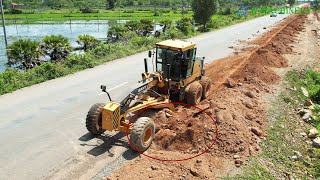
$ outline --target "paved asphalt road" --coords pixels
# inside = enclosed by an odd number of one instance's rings
[[[107,96],[98,94],[102,93],[99,88],[101,84],[106,84],[109,89],[112,89],[111,94],[114,99],[118,100],[129,92],[131,87],[140,79],[140,75],[144,68],[143,63],[143,58],[147,57],[147,52],[134,55],[104,64],[92,69],[87,70],[62,78],[50,81],[37,85],[19,90],[13,93],[0,96],[0,142],[1,146],[0,151],[0,179],[36,179],[45,178],[49,175],[56,179],[55,173],[60,173],[63,178],[73,176],[61,173],[60,167],[67,168],[72,165],[83,166],[84,169],[78,169],[79,173],[85,173],[89,167],[95,167],[99,161],[101,166],[106,164],[108,160],[102,153],[108,150],[99,149],[96,153],[92,150],[100,145],[102,140],[96,139],[89,139],[84,142],[83,138],[87,137],[87,131],[85,127],[85,118],[88,110],[95,102],[107,102]],[[264,33],[263,27],[268,27],[275,24],[287,15],[279,15],[278,17],[272,18],[267,16],[259,18],[195,37],[190,39],[198,44],[198,56],[206,56],[207,63],[231,54],[233,50],[227,47],[238,44],[238,40],[246,40],[259,31]],[[111,155],[110,159],[125,150],[119,147],[116,155]],[[81,161],[88,163],[90,159],[90,164],[84,165]]]

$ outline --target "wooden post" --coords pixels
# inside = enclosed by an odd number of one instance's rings
[[[5,19],[3,5],[3,0],[0,0],[0,4],[2,19],[3,29],[4,33],[5,45],[7,49],[8,46],[7,36],[6,32]]]

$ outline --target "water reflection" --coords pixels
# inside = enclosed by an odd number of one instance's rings
[[[38,22],[39,24],[6,25],[7,31],[7,36],[9,44],[18,39],[27,38],[34,40],[41,40],[44,36],[51,35],[62,35],[68,38],[72,46],[75,47],[78,45],[76,42],[78,36],[83,34],[87,34],[95,37],[99,39],[103,39],[107,37],[108,28],[117,23],[124,23],[128,20],[119,20],[121,21],[114,20],[108,21],[110,20],[97,20],[83,21],[79,20],[77,21],[66,21],[60,22],[48,21],[44,21]],[[5,46],[3,33],[3,29],[0,27],[0,72],[4,70],[5,68],[4,64],[7,62],[7,58],[5,55]]]

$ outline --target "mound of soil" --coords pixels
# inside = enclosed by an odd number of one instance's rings
[[[176,107],[176,112],[173,112],[167,109],[162,110],[158,112],[147,112],[142,115],[144,116],[148,116],[152,118],[156,122],[157,130],[155,137],[154,142],[151,148],[155,150],[160,150],[177,151],[190,154],[195,153],[202,152],[208,149],[213,144],[216,139],[216,135],[217,131],[216,126],[210,117],[205,113],[201,113],[198,109],[191,107],[185,107],[180,105]],[[210,107],[210,105],[206,105],[206,109]],[[207,113],[212,114],[211,111]]]

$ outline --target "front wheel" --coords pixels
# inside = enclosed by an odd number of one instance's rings
[[[107,104],[102,103],[98,103],[94,105],[93,105],[89,111],[87,115],[86,122],[86,126],[89,132],[95,135],[100,135],[106,131],[102,129],[102,115],[103,107]]]
[[[185,89],[187,89],[186,92],[186,97],[187,103],[193,105],[197,105],[201,101],[203,93],[203,89],[201,84],[197,81],[196,81],[192,83]]]
[[[211,90],[212,82],[211,84],[211,79],[208,78],[208,77],[204,77],[199,81],[202,86],[203,91],[202,95],[202,99],[206,99],[209,95]]]
[[[132,144],[134,149],[141,152],[142,153],[148,149],[151,145],[155,134],[155,125],[152,119],[147,117],[141,117],[134,123],[132,131],[130,135],[130,141]]]

